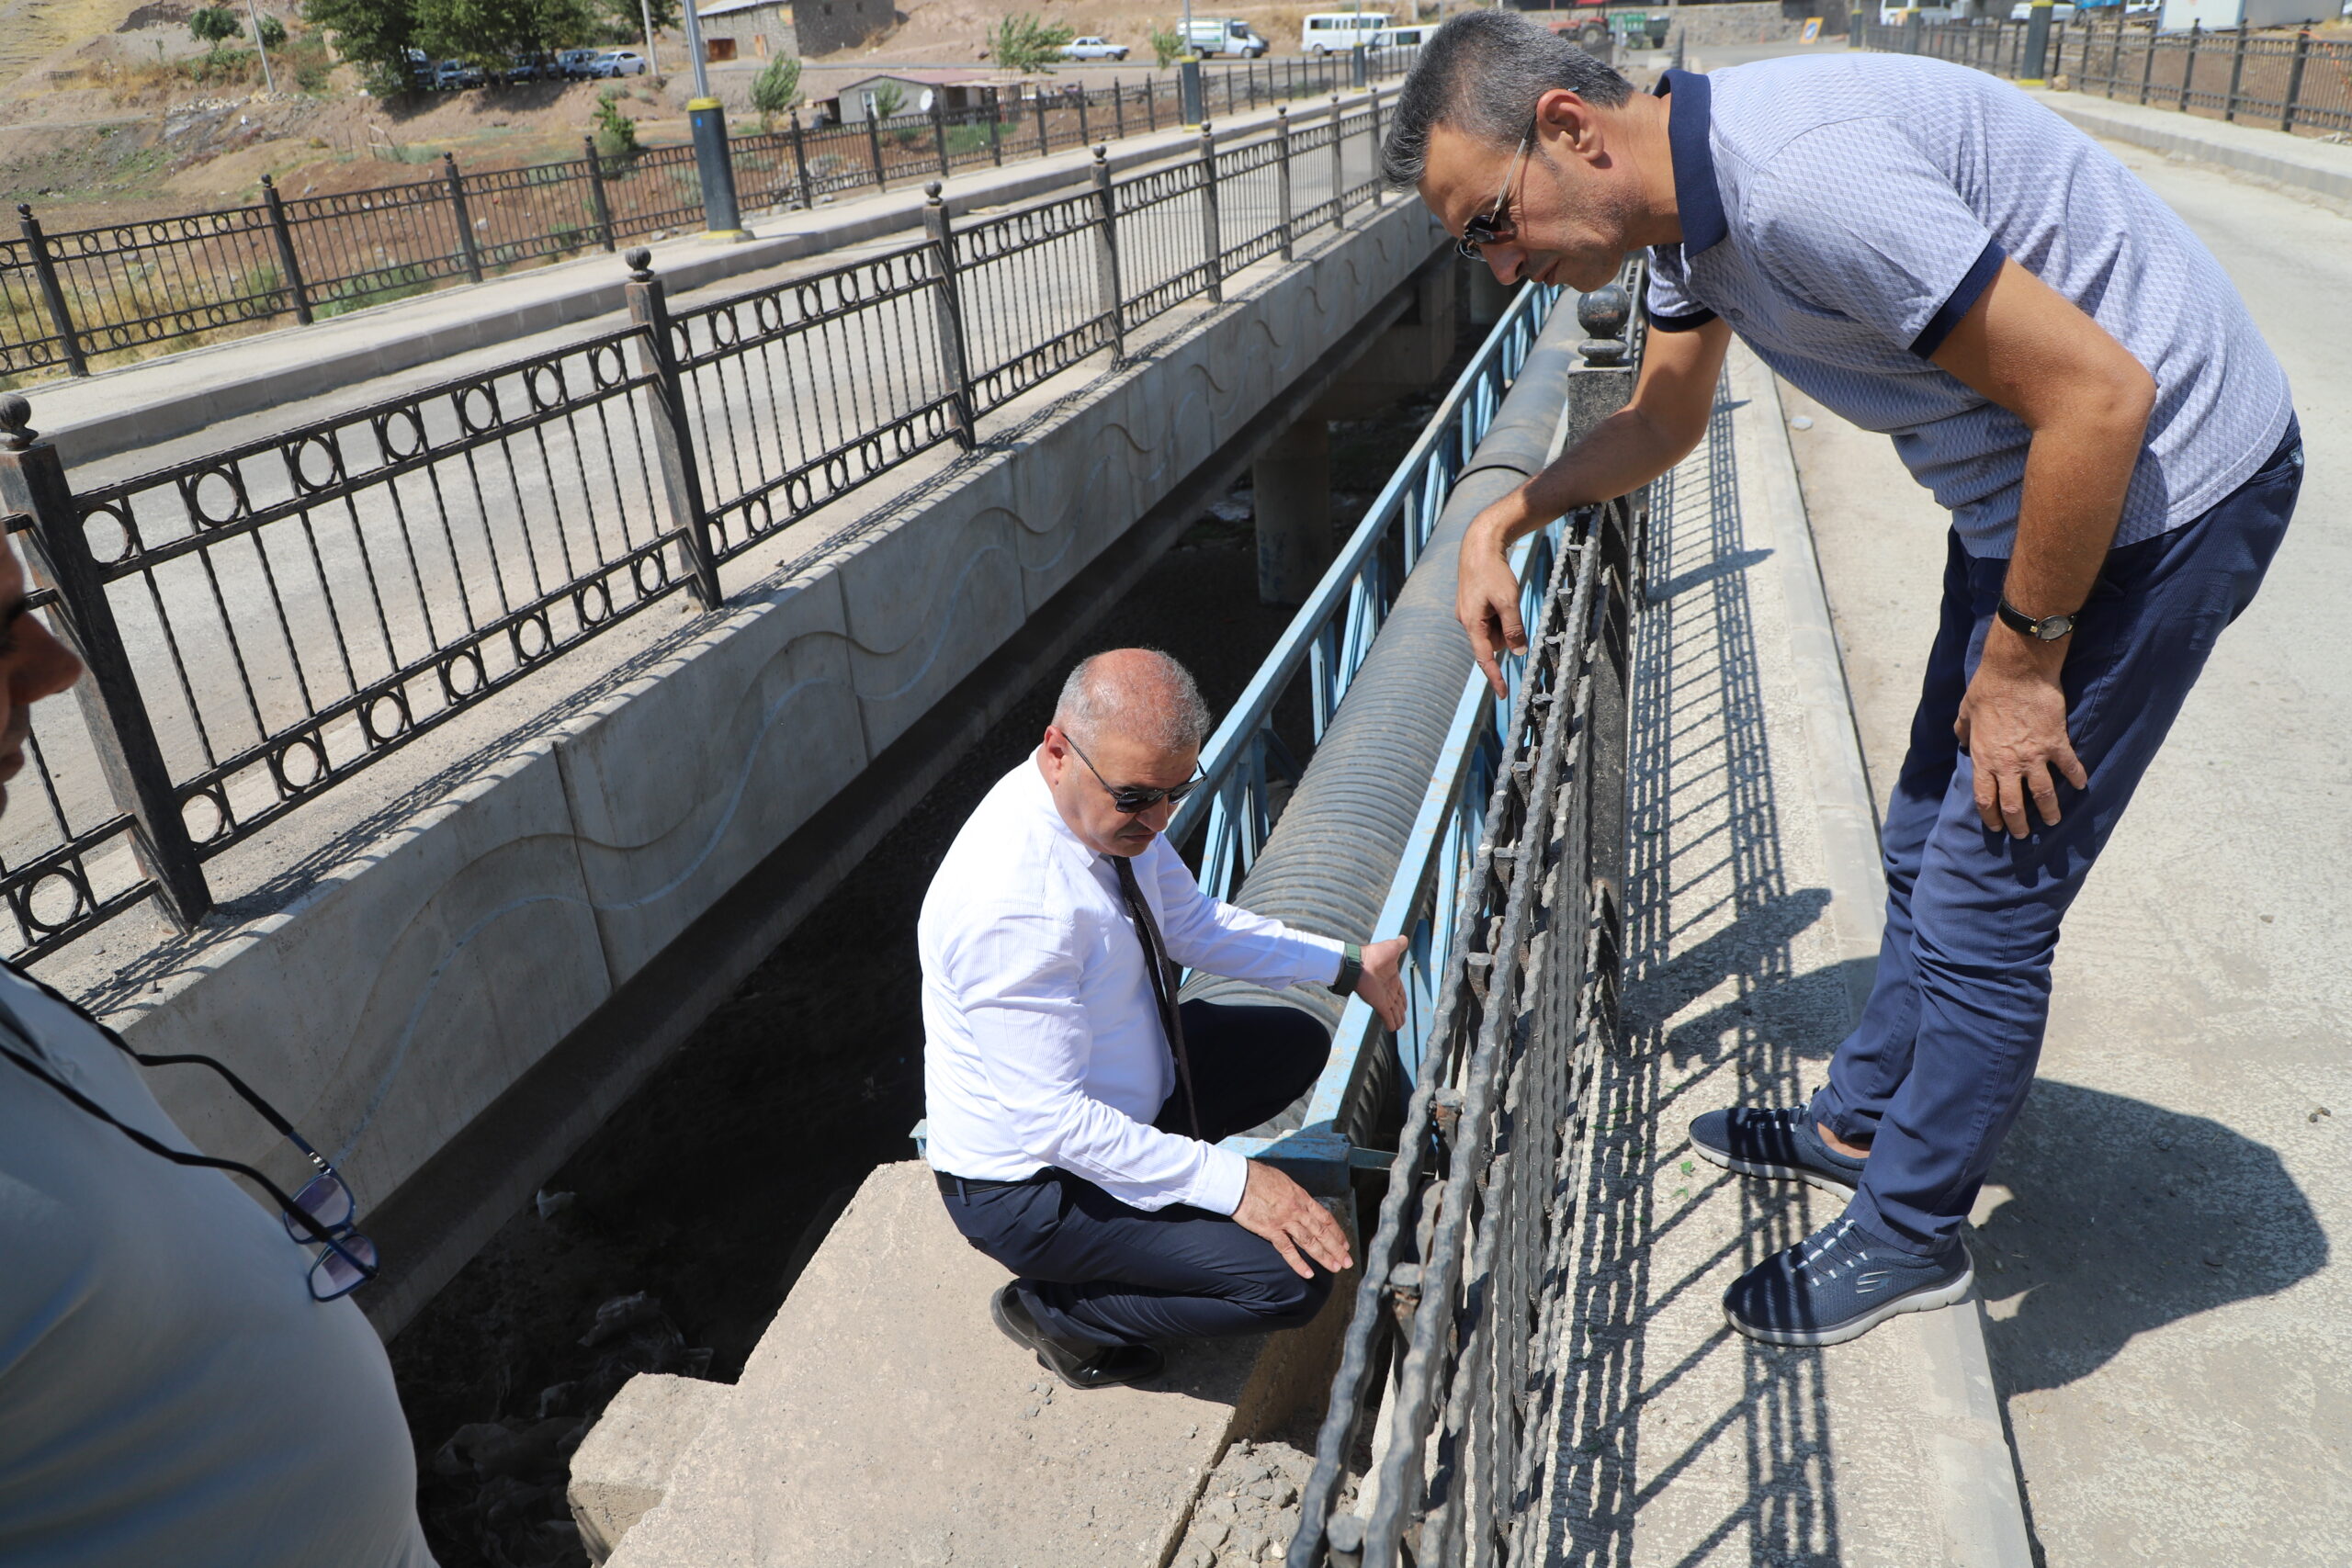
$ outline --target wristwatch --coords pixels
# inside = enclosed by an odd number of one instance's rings
[[[2055,641],[2067,636],[2075,629],[2077,616],[2074,614],[2052,615],[2037,619],[2027,615],[2011,604],[2003,596],[1997,601],[1996,613],[2000,620],[2013,630],[2027,637],[2044,642]]]
[[[1359,944],[1348,942],[1344,945],[1339,972],[1329,987],[1336,996],[1345,997],[1353,994],[1363,973],[1362,950]]]

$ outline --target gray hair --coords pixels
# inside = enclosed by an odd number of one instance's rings
[[[1061,689],[1054,717],[1055,725],[1085,747],[1107,732],[1118,733],[1167,751],[1194,750],[1203,744],[1210,729],[1210,714],[1191,674],[1176,660],[1155,649],[1124,649],[1093,655],[1074,667]]]
[[[1513,148],[1528,131],[1537,101],[1548,89],[1564,88],[1601,107],[1623,105],[1633,92],[1631,82],[1573,42],[1514,10],[1475,10],[1459,15],[1440,28],[1425,46],[1402,88],[1381,152],[1382,176],[1393,189],[1416,186],[1424,174],[1430,132],[1441,123],[1497,147]]]

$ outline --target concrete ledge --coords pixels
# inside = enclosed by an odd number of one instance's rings
[[[198,431],[216,423],[336,392],[373,378],[623,311],[626,269],[616,256],[599,253],[313,322],[187,350],[78,378],[35,386],[44,424],[69,465],[89,463]],[[806,259],[919,230],[925,198],[919,180],[898,189],[799,212],[773,215],[750,224],[751,242],[717,245],[695,233],[650,244],[673,296]],[[1004,167],[954,174],[944,182],[943,200],[954,216],[1076,190],[1091,179],[1091,152],[1076,149]],[[1175,130],[1106,143],[1109,166],[1121,175],[1196,150],[1197,132]],[[1269,109],[1222,122],[1227,138],[1269,128],[1275,115]],[[1294,122],[1318,123],[1329,108],[1302,100]]]
[[[718,1413],[733,1392],[729,1385],[666,1374],[636,1374],[617,1393],[571,1459],[567,1497],[592,1560],[602,1562],[643,1515],[662,1502],[678,1459]]]
[[[2204,119],[2180,112],[2108,101],[2079,93],[2026,89],[2030,95],[2086,133],[2249,174],[2288,188],[2312,192],[2336,200],[2352,201],[2352,147],[2282,133],[2278,130]]]
[[[722,1389],[706,1425],[665,1470],[662,1450],[678,1421],[644,1413],[658,1401],[626,1390],[583,1444],[572,1473],[573,1507],[611,1507],[614,1490],[663,1471],[662,1501],[636,1519],[611,1559],[616,1568],[854,1568],[950,1563],[961,1568],[1125,1568],[1164,1562],[1176,1547],[1199,1490],[1230,1442],[1268,1433],[1328,1382],[1351,1288],[1345,1279],[1314,1325],[1281,1335],[1170,1347],[1168,1373],[1148,1387],[1072,1392],[993,1327],[987,1299],[1007,1276],[955,1232],[926,1167],[911,1162],[876,1170],[826,1237],[730,1391]]]

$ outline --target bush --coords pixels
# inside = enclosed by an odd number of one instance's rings
[[[1031,15],[1023,13],[1006,17],[990,36],[989,55],[996,66],[1023,73],[1051,73],[1051,65],[1060,58],[1059,51],[1076,36],[1071,27],[1046,23]]]
[[[234,13],[224,5],[212,5],[197,11],[189,21],[189,31],[196,39],[208,44],[216,54],[220,44],[230,39],[243,38],[243,28]]]
[[[752,107],[759,113],[763,133],[773,130],[775,118],[790,110],[800,99],[801,62],[789,55],[779,55],[762,70],[754,79],[750,91]]]
[[[288,34],[284,23],[275,17],[263,15],[260,19],[258,29],[259,41],[263,47],[272,50],[282,49],[288,43]]]
[[[1154,28],[1148,35],[1148,40],[1159,67],[1165,68],[1180,59],[1187,51],[1184,38],[1173,26]]]
[[[639,148],[636,122],[619,109],[618,101],[623,94],[617,89],[605,89],[600,96],[594,118],[594,143],[600,156],[608,160],[626,160],[634,156]]]
[[[896,83],[886,82],[871,95],[871,114],[876,120],[886,120],[899,116],[905,109],[905,95]]]

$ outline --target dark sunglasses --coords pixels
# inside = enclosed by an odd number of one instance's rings
[[[10,1034],[31,1047],[30,1032],[4,1008],[0,1008],[0,1055],[45,1083],[82,1111],[112,1126],[141,1148],[180,1166],[223,1170],[246,1177],[279,1203],[285,1231],[297,1243],[320,1246],[307,1278],[313,1299],[325,1303],[342,1297],[381,1272],[378,1251],[372,1241],[356,1232],[356,1203],[337,1172],[279,1113],[224,1065],[201,1055],[150,1055],[136,1052],[114,1031],[69,998],[33,976],[23,976],[134,1060],[147,1066],[201,1065],[218,1073],[242,1099],[300,1150],[318,1173],[291,1198],[261,1172],[241,1163],[172,1148],[138,1128],[122,1122],[72,1086],[6,1043]]]
[[[1179,805],[1205,780],[1200,775],[1171,788],[1140,787],[1114,787],[1108,783],[1070,737],[1065,731],[1063,738],[1111,797],[1114,809],[1124,815],[1136,815],[1165,802]]]
[[[1509,227],[1510,192],[1532,142],[1534,129],[1532,125],[1514,155],[1494,200],[1487,209],[1467,220],[1462,235],[1454,242],[1458,254],[1470,261],[1481,260],[1481,246],[1494,241]]]

